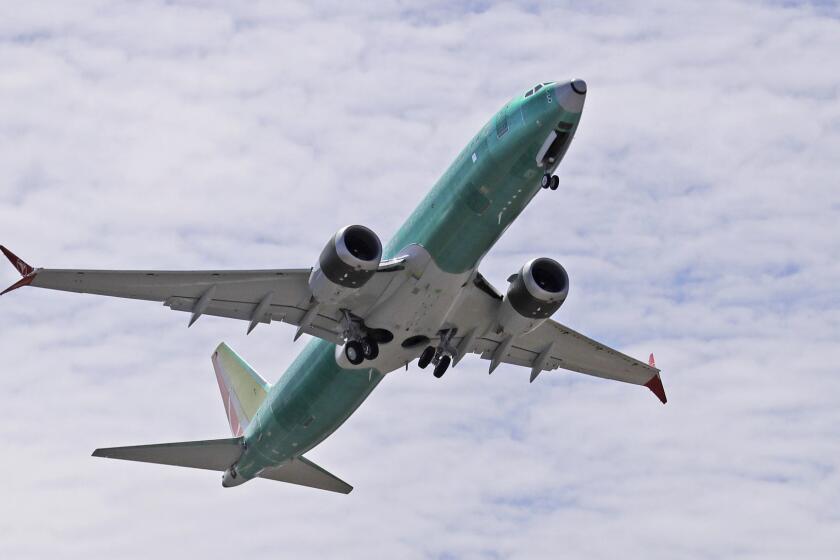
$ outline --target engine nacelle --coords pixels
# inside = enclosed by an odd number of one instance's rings
[[[328,305],[337,305],[364,285],[373,275],[378,268],[382,257],[382,248],[380,240],[374,232],[368,228],[360,225],[350,225],[339,230],[327,243],[320,255],[318,265],[312,270],[309,280],[309,287],[316,301]]]
[[[532,331],[558,310],[567,297],[569,288],[569,278],[564,268],[551,258],[536,258],[526,263],[519,272],[510,278],[508,290],[499,311],[498,324],[501,330],[510,335],[517,336]]]

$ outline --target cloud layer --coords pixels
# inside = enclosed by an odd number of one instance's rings
[[[581,76],[590,84],[583,121],[560,172],[561,190],[541,193],[481,266],[496,286],[531,256],[551,256],[563,262],[572,277],[572,295],[556,317],[565,323],[641,358],[655,350],[670,402],[663,408],[646,390],[557,371],[528,384],[528,372],[503,366],[490,377],[478,359],[466,359],[440,381],[415,368],[387,377],[365,405],[310,457],[357,487],[348,497],[260,481],[223,491],[217,474],[91,459],[88,453],[99,446],[223,437],[228,433],[208,355],[223,339],[273,381],[301,347],[287,326],[260,327],[246,339],[245,324],[206,317],[187,331],[187,316],[143,303],[29,290],[0,299],[0,353],[3,357],[0,556],[17,558],[259,556],[451,558],[620,557],[668,558],[830,558],[840,546],[840,355],[840,251],[837,155],[840,151],[840,19],[833,5],[774,3],[563,3],[558,6],[391,2],[352,10],[343,4],[87,2],[7,6],[0,33],[0,240],[35,266],[97,268],[243,268],[311,266],[325,238],[347,222],[365,223],[387,240],[475,131],[509,98],[537,82]]]

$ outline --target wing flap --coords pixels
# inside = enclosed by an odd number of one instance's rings
[[[122,271],[100,270],[35,269],[8,290],[25,285],[54,290],[160,302],[173,310],[194,313],[190,325],[202,314],[250,321],[249,332],[255,324],[276,321],[299,325],[310,304],[311,294],[308,285],[309,269],[248,270],[240,271]],[[326,313],[318,313],[302,332],[337,343],[343,342],[337,331],[338,320]],[[208,292],[211,297],[201,300]]]
[[[192,324],[203,314],[248,321],[248,334],[257,324],[281,321],[300,327],[296,336],[305,333],[338,344],[344,343],[339,328],[338,310],[334,309],[319,309],[304,321],[313,304],[309,283],[310,269],[286,269],[215,271],[98,270],[86,269],[54,269],[34,268],[0,245],[2,252],[23,277],[0,294],[28,285],[34,287],[64,291],[160,302],[171,309],[193,313],[188,325]],[[364,316],[387,292],[393,281],[402,276],[393,274],[404,269],[402,260],[397,259],[385,262],[382,267],[359,292],[342,305],[360,316]]]

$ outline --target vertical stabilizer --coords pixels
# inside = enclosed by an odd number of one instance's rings
[[[221,343],[213,353],[212,360],[222,399],[224,404],[232,434],[237,437],[242,435],[268,393],[270,385],[225,343]]]

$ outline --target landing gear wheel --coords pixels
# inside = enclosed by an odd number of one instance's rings
[[[431,362],[434,357],[435,353],[435,347],[429,346],[424,350],[419,359],[417,364],[421,369],[425,369]]]
[[[433,374],[437,378],[441,378],[448,368],[451,362],[451,357],[447,355],[443,356],[435,368]]]
[[[552,176],[547,173],[542,176],[542,177],[540,185],[543,189],[549,188],[552,182]]]
[[[344,352],[347,359],[352,365],[360,365],[364,359],[364,351],[362,345],[356,341],[348,341],[345,345]]]
[[[379,354],[379,344],[370,338],[364,338],[361,342],[362,350],[364,358],[368,360],[374,360]]]
[[[553,175],[550,180],[549,188],[552,190],[557,190],[557,189],[559,185],[559,177],[555,175]]]

